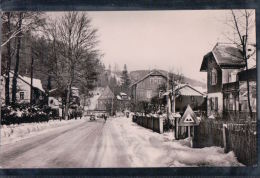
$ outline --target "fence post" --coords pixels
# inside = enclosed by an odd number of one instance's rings
[[[151,128],[154,132],[154,121],[155,117],[152,117],[152,124]]]
[[[227,124],[223,124],[223,140],[224,144],[223,142],[224,148],[224,152],[227,153],[228,152],[227,143],[227,130],[228,132],[227,128]]]
[[[162,133],[163,133],[163,118],[160,118],[159,116],[159,132]]]

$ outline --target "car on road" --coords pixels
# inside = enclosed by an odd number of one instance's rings
[[[93,114],[90,115],[90,118],[91,122],[92,120],[96,120],[96,116]]]

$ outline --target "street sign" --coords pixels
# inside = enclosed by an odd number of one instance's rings
[[[178,124],[180,126],[194,126],[199,125],[199,120],[198,120],[196,115],[193,111],[191,107],[188,105],[186,110],[185,110],[184,114],[180,120]]]

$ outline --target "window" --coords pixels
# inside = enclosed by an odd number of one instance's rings
[[[217,70],[214,68],[213,68],[210,75],[211,81],[211,85],[216,85],[217,83]]]
[[[194,96],[191,96],[191,101],[194,102],[195,100]]]
[[[235,82],[237,79],[237,72],[235,71],[231,72],[229,74],[228,82]]]
[[[24,92],[20,92],[20,100],[24,100]]]
[[[152,92],[153,91],[149,90],[146,92],[146,97],[149,98],[153,97],[152,96]]]

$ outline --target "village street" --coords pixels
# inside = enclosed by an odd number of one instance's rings
[[[131,118],[119,117],[117,118],[109,118],[106,123],[101,118],[95,121],[91,121],[87,118],[82,119],[58,128],[55,128],[46,132],[16,142],[3,145],[0,146],[0,167],[5,168],[62,168],[113,167],[166,167],[170,166],[174,167],[183,166],[240,166],[235,157],[233,152],[224,154],[222,148],[216,147],[208,147],[200,149],[189,148],[187,140],[175,141],[173,137],[173,132],[169,133],[159,134],[139,126],[132,122]]]

